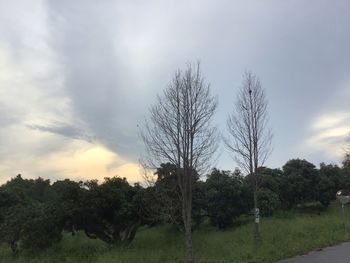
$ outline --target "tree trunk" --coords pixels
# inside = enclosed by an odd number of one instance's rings
[[[185,240],[187,256],[188,263],[194,263],[193,245],[192,242],[192,223],[191,210],[187,208],[184,212],[185,213],[184,220],[185,236]]]
[[[185,237],[185,241],[187,256],[187,262],[190,263],[194,263],[194,257],[192,239],[192,177],[191,179],[192,174],[191,173],[187,174],[185,170],[185,175],[187,175],[184,179],[188,183],[183,185],[183,189],[182,196],[183,200],[182,205],[182,211],[184,227]]]
[[[13,253],[13,254],[17,254],[18,250],[17,242],[15,241],[11,241],[10,244],[11,249]]]
[[[254,227],[254,237],[255,241],[259,241],[260,239],[260,225],[259,227],[260,218],[257,219],[256,216],[257,211],[258,207],[258,202],[257,189],[257,179],[255,174],[255,178],[254,195],[254,216],[255,220]]]
[[[140,221],[137,221],[131,228],[126,237],[128,238],[126,239],[128,244],[132,242],[134,239],[136,235],[136,233],[141,223]]]

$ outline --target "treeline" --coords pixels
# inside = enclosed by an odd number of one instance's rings
[[[183,226],[181,215],[181,196],[178,189],[177,176],[178,171],[173,164],[163,164],[156,172],[156,180],[153,185],[146,187],[136,184],[132,187],[123,177],[106,178],[100,185],[96,180],[77,182],[68,179],[54,182],[40,178],[36,179],[24,179],[19,175],[0,187],[0,243],[7,243],[15,254],[20,248],[36,251],[49,247],[60,240],[64,232],[68,232],[73,235],[78,231],[84,231],[87,237],[100,239],[107,243],[123,245],[128,244],[133,240],[139,227],[143,225],[151,226],[162,223],[172,223],[182,230]],[[259,168],[258,196],[262,216],[270,216],[278,209],[288,209],[311,202],[318,202],[327,207],[334,198],[337,190],[350,187],[350,161],[344,161],[342,166],[321,164],[319,169],[306,160],[294,159],[287,162],[281,169]],[[231,226],[240,215],[252,213],[253,204],[253,178],[249,175],[245,176],[237,169],[233,172],[214,169],[202,180],[194,170],[192,205],[193,228],[199,225],[205,217],[209,218],[211,224],[223,229]]]

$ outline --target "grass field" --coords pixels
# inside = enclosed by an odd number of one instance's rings
[[[252,238],[253,224],[245,223],[227,230],[221,231],[211,226],[207,223],[203,223],[199,229],[194,232],[194,241],[195,253],[197,262],[208,263],[240,262],[251,263],[275,262],[276,260],[293,256],[318,248],[333,245],[349,239],[349,235],[344,231],[341,209],[338,204],[334,204],[322,212],[302,212],[295,211],[281,212],[272,217],[261,219],[261,229],[262,241],[257,245]],[[102,241],[88,239],[81,233],[75,236],[65,235],[62,242],[38,255],[32,255],[24,251],[16,256],[12,256],[11,251],[5,246],[0,247],[0,262],[9,262],[18,263],[22,262],[41,263],[67,262],[72,263],[80,262],[119,263],[131,262],[144,263],[184,262],[185,256],[182,235],[170,226],[166,225],[149,228],[143,228],[138,232],[135,241],[128,247],[121,248],[107,246]],[[350,209],[346,213],[348,232],[350,229]],[[248,220],[242,217],[242,222]]]

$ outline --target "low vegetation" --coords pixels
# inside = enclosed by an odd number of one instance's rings
[[[253,263],[274,262],[279,259],[286,258],[312,250],[339,243],[349,239],[350,227],[350,211],[346,206],[346,228],[344,228],[341,207],[337,202],[326,208],[312,205],[296,208],[292,210],[276,212],[273,216],[263,219],[261,226],[262,240],[260,244],[255,243],[252,236],[253,226],[250,216],[241,216],[231,228],[224,230],[220,230],[210,225],[208,221],[203,222],[194,232],[194,246],[197,262],[211,263],[238,262]],[[80,232],[73,236],[65,233],[62,240],[54,245],[38,254],[34,254],[27,250],[20,251],[17,255],[13,255],[9,247],[4,245],[0,250],[0,262],[28,263],[65,262],[69,263],[82,262],[86,263],[91,262],[115,263],[130,262],[145,263],[184,262],[186,252],[183,245],[183,237],[172,224],[165,224],[152,227],[146,226],[141,228],[131,244],[124,246],[113,246],[99,240],[87,238],[84,233]]]

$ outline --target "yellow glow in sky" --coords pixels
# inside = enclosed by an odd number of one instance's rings
[[[115,176],[126,177],[129,182],[136,182],[141,180],[139,165],[136,163],[129,162],[121,158],[115,153],[111,151],[102,145],[89,143],[81,141],[76,141],[70,150],[52,154],[46,161],[40,169],[47,170],[51,169],[60,171],[62,173],[62,177],[66,177],[77,180],[96,179],[102,181],[104,177],[110,177]]]

